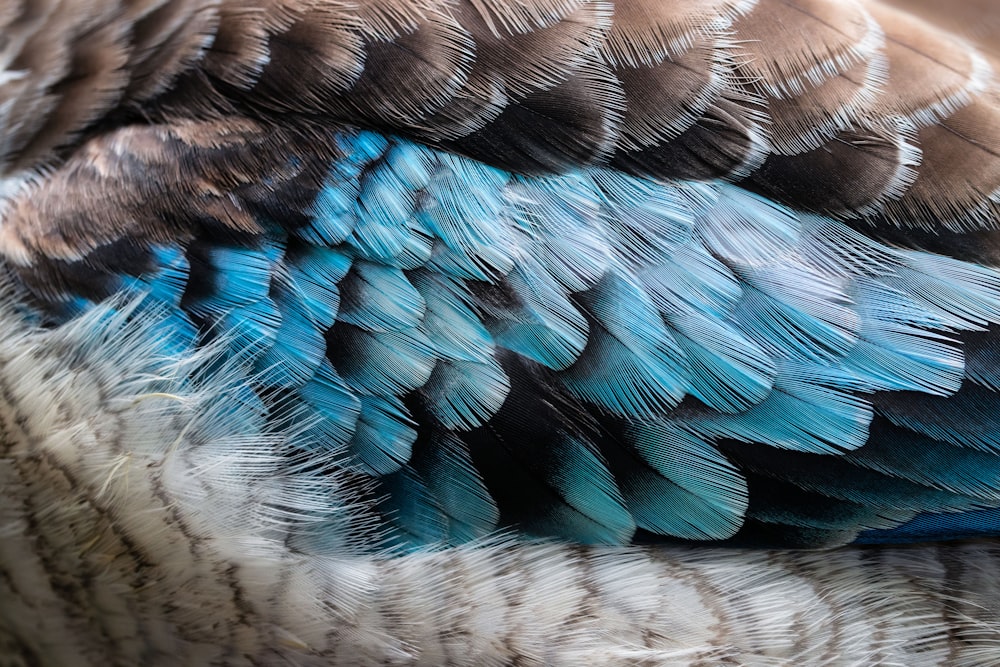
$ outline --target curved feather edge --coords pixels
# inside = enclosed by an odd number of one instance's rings
[[[196,378],[222,344],[181,361],[160,352],[155,313],[138,318],[100,308],[70,325],[46,332],[31,330],[15,310],[8,285],[1,285],[0,319],[6,334],[0,350],[1,415],[6,425],[15,417],[21,431],[5,431],[0,467],[6,495],[27,501],[3,505],[0,564],[11,576],[0,578],[0,649],[29,661],[80,664],[80,656],[97,655],[150,665],[223,661],[237,666],[282,661],[305,665],[376,665],[391,660],[417,665],[502,664],[532,659],[555,665],[608,664],[690,665],[713,661],[811,664],[817,655],[837,655],[839,664],[991,664],[1000,661],[1000,545],[990,541],[955,545],[842,550],[829,553],[578,547],[494,539],[444,551],[420,551],[392,558],[360,551],[374,528],[339,477],[284,465],[288,432],[265,435],[252,405],[233,401],[246,377],[229,368]],[[304,539],[317,526],[336,527],[321,546]],[[99,583],[102,605],[91,605],[86,590]],[[20,594],[26,581],[35,581],[31,605]],[[45,572],[61,571],[58,587]],[[55,402],[72,411],[47,410]]]

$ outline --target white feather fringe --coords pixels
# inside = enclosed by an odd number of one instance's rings
[[[288,665],[687,665],[691,664],[804,665],[1000,665],[1000,544],[994,542],[884,549],[864,548],[808,553],[696,549],[582,548],[556,544],[527,544],[501,537],[467,547],[393,557],[365,551],[365,510],[338,485],[338,478],[289,465],[288,434],[267,434],[239,366],[210,369],[211,349],[192,359],[174,360],[158,354],[155,317],[130,321],[126,315],[103,309],[56,331],[36,331],[23,323],[10,288],[0,283],[0,648],[3,664]]]

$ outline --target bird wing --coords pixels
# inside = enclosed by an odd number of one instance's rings
[[[997,418],[1000,261],[997,250],[999,4],[982,0],[647,0],[6,0],[0,9],[0,654],[28,664],[775,664],[997,664],[996,543],[885,545],[998,533],[1000,497]],[[827,553],[709,548],[703,545],[824,546],[857,543]]]
[[[64,326],[111,299],[135,318],[162,318],[164,348],[181,356],[215,345],[246,380],[269,427],[295,431],[287,466],[309,466],[339,481],[388,549],[462,542],[506,529],[591,543],[681,539],[806,546],[996,533],[1000,500],[996,336],[1000,299],[996,235],[1000,119],[992,42],[996,10],[969,3],[940,21],[937,4],[851,0],[495,1],[379,0],[358,5],[320,0],[48,1],[10,4],[0,16],[5,29],[0,253],[38,323]]]

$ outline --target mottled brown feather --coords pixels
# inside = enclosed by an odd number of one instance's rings
[[[61,80],[51,87],[52,93],[59,101],[49,112],[45,121],[36,131],[30,142],[22,149],[25,154],[19,166],[30,168],[32,156],[46,153],[101,118],[118,104],[128,80],[128,73],[125,68],[130,52],[125,24],[113,21],[88,30],[73,53],[69,68]]]
[[[158,0],[154,2],[133,3],[131,19],[135,20],[132,34],[133,46],[131,58],[127,68],[130,74],[130,81],[124,97],[132,104],[140,103],[164,92],[176,79],[179,74],[195,64],[204,56],[206,49],[213,44],[219,23],[218,6],[221,0],[192,0],[176,1]],[[126,12],[131,11],[126,3]]]
[[[125,237],[142,246],[188,236],[195,225],[210,226],[236,234],[256,234],[262,231],[254,214],[278,190],[291,181],[314,195],[325,175],[328,160],[336,154],[331,131],[316,131],[309,127],[265,126],[248,119],[231,118],[220,121],[180,121],[168,125],[132,126],[88,140],[67,162],[43,180],[26,186],[7,206],[0,232],[0,252],[19,265],[84,262],[88,255]],[[306,208],[312,196],[281,201],[286,213],[294,213],[296,203]]]

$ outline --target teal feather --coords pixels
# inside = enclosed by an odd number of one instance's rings
[[[246,366],[274,424],[300,433],[302,451],[327,451],[324,464],[355,473],[395,547],[409,549],[427,540],[455,543],[505,528],[593,543],[623,543],[640,536],[754,541],[755,529],[800,545],[849,539],[866,529],[886,530],[923,512],[972,510],[993,501],[989,458],[993,452],[991,324],[1000,320],[1000,273],[989,267],[885,244],[831,217],[805,213],[729,184],[655,180],[591,166],[544,177],[517,174],[395,137],[347,130],[336,139],[345,154],[328,164],[306,221],[288,230],[262,213],[257,237],[160,245],[146,253],[142,272],[122,267],[109,282],[166,311],[175,351],[184,352],[218,339]],[[765,477],[791,486],[812,504],[841,503],[839,513],[753,495]],[[936,476],[903,456],[915,442],[956,476]],[[799,462],[795,455],[835,460],[840,478]],[[903,434],[879,447],[870,429],[886,421]]]

